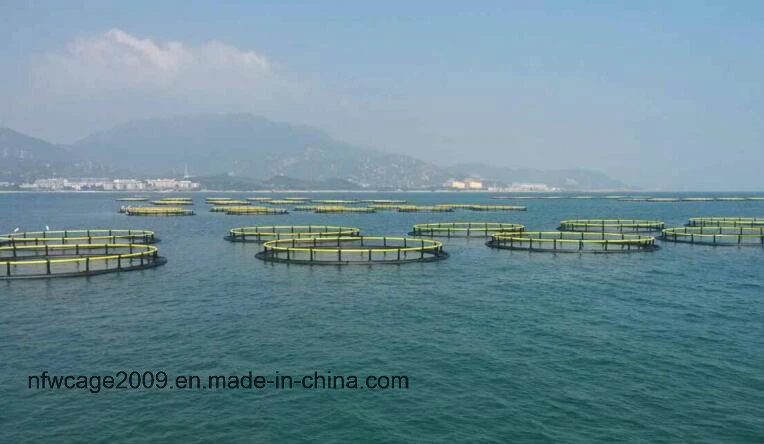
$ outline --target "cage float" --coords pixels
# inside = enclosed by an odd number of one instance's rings
[[[119,243],[121,244],[67,244],[13,245],[0,246],[0,280],[31,278],[45,278],[83,276],[156,267],[166,263],[166,259],[158,255],[157,247],[151,245]]]
[[[541,252],[603,253],[622,253],[646,251],[652,251],[658,248],[654,237],[636,234],[618,233],[600,233],[555,231],[551,232],[533,231],[526,231],[517,233],[497,233],[493,235],[486,245],[493,248]]]
[[[180,207],[172,207],[170,206],[164,207],[132,206],[120,208],[120,211],[130,216],[191,216],[195,214],[194,210]]]
[[[225,239],[234,242],[262,242],[272,240],[300,238],[323,237],[341,237],[356,236],[360,235],[360,229],[353,227],[321,225],[287,225],[283,226],[263,226],[239,227],[231,229]]]
[[[414,224],[412,231],[408,234],[415,236],[444,237],[487,237],[495,233],[504,232],[519,232],[523,231],[525,227],[521,224],[511,223],[487,222],[441,222],[435,223]]]
[[[757,227],[733,226],[700,226],[668,228],[663,230],[660,239],[664,241],[684,243],[712,245],[719,246],[764,246],[764,225]]]
[[[561,221],[558,230],[565,231],[588,232],[646,232],[659,231],[665,228],[665,223],[661,221],[634,219],[578,219],[574,220],[565,220]]]
[[[748,227],[764,227],[764,218],[756,217],[696,217],[694,218],[690,218],[686,226],[691,227],[705,226]]]
[[[71,230],[39,231],[19,232],[0,235],[0,245],[28,245],[51,244],[83,244],[102,243],[115,244],[119,243],[148,244],[159,242],[153,231],[145,230],[119,229],[75,229]]]
[[[263,244],[263,250],[255,256],[260,259],[266,261],[300,264],[342,265],[361,264],[400,264],[414,262],[426,262],[444,259],[449,255],[443,250],[443,243],[434,240],[398,237],[383,237],[349,236],[347,237],[319,237],[296,239],[285,239],[268,241]]]

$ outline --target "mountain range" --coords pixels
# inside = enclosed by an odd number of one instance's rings
[[[204,114],[132,121],[98,132],[70,145],[57,145],[4,128],[0,128],[0,181],[21,182],[47,177],[157,177],[162,176],[181,177],[186,169],[203,184],[237,183],[241,186],[319,187],[327,185],[355,188],[394,189],[424,189],[441,187],[450,178],[476,177],[495,183],[531,182],[572,189],[606,189],[627,188],[624,184],[600,172],[587,170],[553,170],[511,169],[477,163],[442,167],[408,155],[386,153],[365,149],[334,139],[322,131],[306,126],[275,122],[265,118],[248,114]]]

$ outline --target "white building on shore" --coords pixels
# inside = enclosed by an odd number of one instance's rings
[[[118,179],[84,178],[71,179],[61,178],[48,178],[44,179],[38,179],[30,184],[21,184],[21,189],[34,190],[54,191],[63,190],[73,190],[77,191],[84,190],[125,191],[192,191],[200,189],[200,184],[189,180],[165,179],[165,178],[141,180],[137,179]]]

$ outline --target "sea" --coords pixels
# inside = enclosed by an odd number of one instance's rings
[[[442,239],[449,257],[438,262],[342,266],[271,263],[254,258],[260,244],[227,242],[223,238],[232,227],[260,225],[346,225],[360,228],[365,235],[402,236],[416,223],[455,221],[515,222],[534,230],[555,230],[562,219],[629,218],[661,220],[678,227],[697,216],[764,216],[764,201],[626,202],[590,193],[590,200],[559,192],[560,199],[492,200],[492,193],[172,193],[194,198],[195,217],[130,217],[118,212],[121,194],[93,193],[0,193],[0,232],[89,228],[150,229],[162,240],[157,245],[168,264],[151,269],[82,277],[0,282],[0,442],[165,442],[566,442],[764,442],[764,247],[720,247],[659,242],[658,251],[627,254],[557,254],[491,249],[483,239]],[[496,212],[333,214],[304,213],[237,216],[209,212],[203,198],[217,196],[236,198],[305,196],[318,199],[404,199],[418,205],[457,203],[525,205],[528,211]],[[39,387],[41,376],[71,377],[82,387]],[[742,195],[718,193],[673,193],[676,197]],[[210,377],[224,376],[224,385],[211,386]],[[122,388],[104,387],[111,376]]]

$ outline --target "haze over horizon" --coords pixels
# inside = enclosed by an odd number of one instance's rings
[[[84,1],[78,6],[46,1],[24,3],[0,2],[0,125],[54,142],[69,143],[128,120],[203,113],[250,113],[278,121],[313,126],[352,144],[385,152],[409,154],[440,165],[475,161],[514,167],[597,169],[629,184],[649,188],[713,190],[764,190],[760,172],[764,156],[764,26],[764,3],[738,1],[734,7],[693,2],[614,2],[597,6],[573,6],[561,2],[446,4],[435,2],[387,2],[383,4],[311,2],[201,4],[132,2],[124,5]]]

